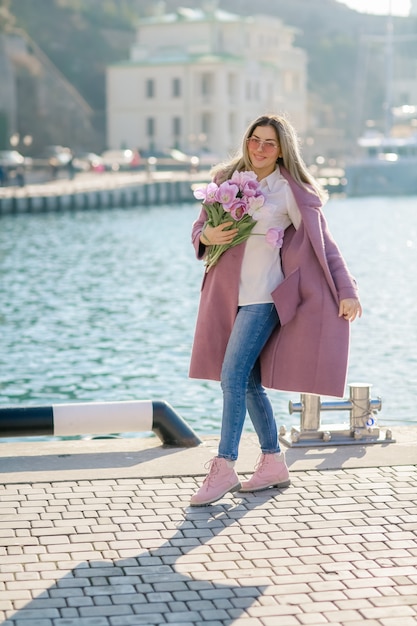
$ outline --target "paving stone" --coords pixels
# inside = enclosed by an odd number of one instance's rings
[[[225,498],[213,506],[193,510],[188,507],[189,497],[201,480],[190,476],[127,478],[101,478],[1,485],[2,505],[0,523],[0,571],[1,615],[4,626],[99,626],[181,625],[222,626],[227,623],[239,626],[379,626],[408,626],[417,622],[417,468],[413,465],[329,470],[292,471],[292,488]]]

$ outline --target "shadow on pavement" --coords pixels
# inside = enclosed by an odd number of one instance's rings
[[[179,625],[190,623],[201,625],[208,622],[230,626],[262,595],[267,587],[251,585],[248,569],[234,570],[234,584],[214,582],[198,577],[202,567],[197,565],[195,575],[186,575],[176,571],[176,563],[184,556],[208,542],[240,520],[249,512],[257,508],[257,502],[242,501],[236,505],[220,504],[199,508],[186,508],[182,519],[174,535],[158,547],[140,553],[132,558],[83,562],[6,620],[5,625],[35,624],[48,623],[69,626],[104,626],[110,622],[113,626],[134,626],[167,623]],[[236,585],[238,578],[247,578],[248,584]],[[248,535],[247,540],[252,541],[251,550],[257,550],[253,538]],[[224,550],[224,560],[228,560],[233,553]],[[213,565],[215,570],[221,569],[213,559],[207,562]],[[200,559],[196,553],[195,563],[199,564],[203,554],[200,549]],[[209,574],[210,570],[203,568],[204,572]]]

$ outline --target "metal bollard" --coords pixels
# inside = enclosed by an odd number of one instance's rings
[[[381,435],[380,429],[376,426],[375,412],[381,410],[382,404],[381,398],[371,400],[370,393],[371,385],[366,383],[353,383],[349,385],[350,391],[348,400],[321,402],[320,396],[311,394],[301,394],[300,403],[289,403],[289,413],[301,412],[300,429],[292,428],[288,439],[285,426],[281,426],[279,433],[281,441],[289,446],[340,445],[363,443],[372,443],[393,442],[391,430],[386,429],[384,439]],[[321,426],[320,416],[322,411],[349,411],[350,419],[349,428],[340,424]]]

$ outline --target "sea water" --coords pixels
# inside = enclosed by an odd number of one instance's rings
[[[190,238],[191,225],[200,210],[198,204],[176,206],[159,206],[6,216],[0,218],[0,406],[43,406],[72,402],[140,400],[165,400],[199,434],[219,434],[221,415],[221,395],[218,383],[188,379],[188,368],[204,264],[196,260]],[[386,425],[417,425],[417,322],[417,220],[416,199],[411,197],[387,198],[332,198],[325,207],[325,214],[333,234],[359,284],[364,314],[352,326],[348,382],[371,383],[371,397],[383,399],[378,421]],[[289,415],[288,402],[299,402],[299,394],[272,391],[271,396],[278,423],[288,426],[299,424],[299,414]],[[322,422],[335,422],[335,416],[323,414]],[[253,431],[247,419],[246,432]]]

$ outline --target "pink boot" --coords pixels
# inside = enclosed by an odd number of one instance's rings
[[[253,492],[263,490],[269,487],[286,487],[290,485],[289,473],[283,452],[275,454],[262,454],[260,459],[255,468],[255,472],[249,481],[243,482],[240,491],[243,492]]]
[[[208,474],[198,492],[193,495],[190,502],[191,506],[203,506],[214,502],[220,499],[228,492],[238,491],[241,485],[238,477],[233,468],[235,463],[219,457],[215,457],[210,462],[210,469]]]

